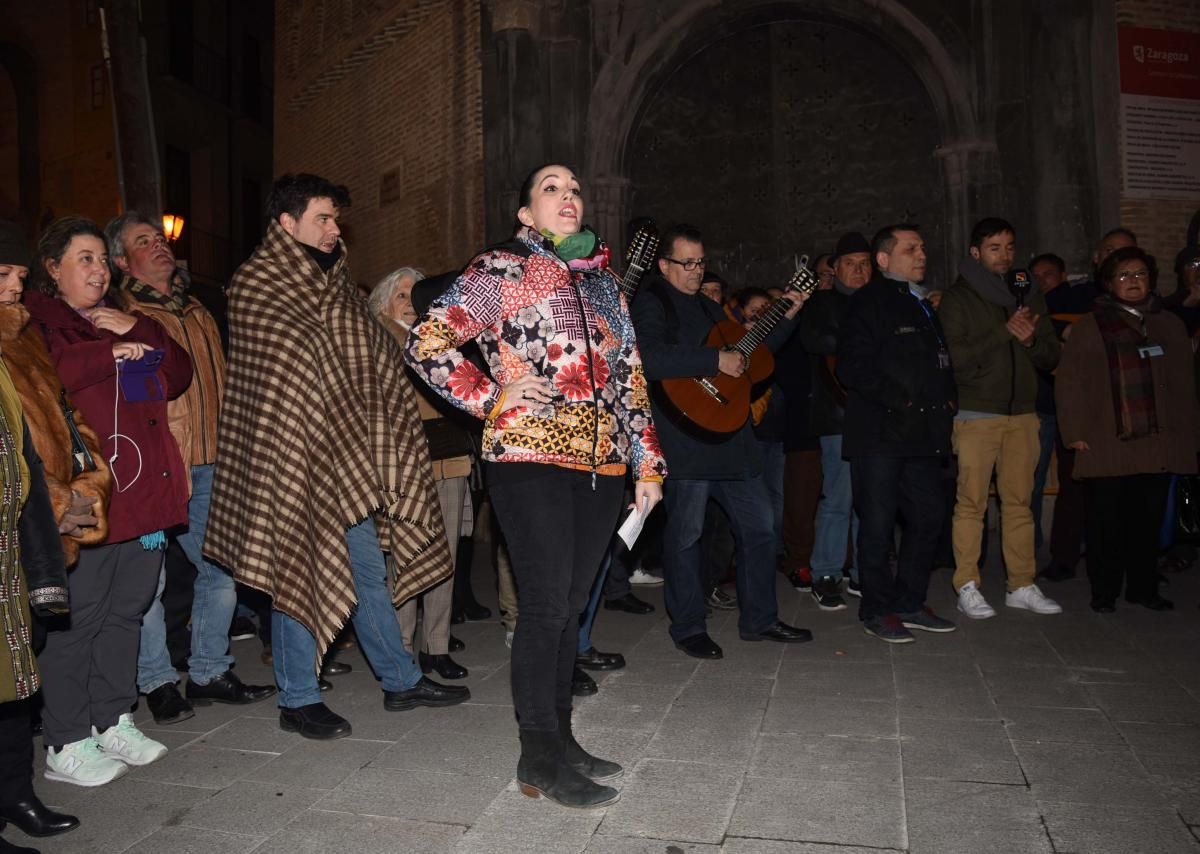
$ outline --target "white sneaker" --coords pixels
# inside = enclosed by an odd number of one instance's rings
[[[505,637],[505,646],[511,650],[515,632],[510,630],[506,630]]]
[[[1036,584],[1030,584],[1006,594],[1006,605],[1011,608],[1016,608],[1028,610],[1038,614],[1060,614],[1063,610],[1059,604],[1042,593]]]
[[[133,766],[147,765],[159,759],[167,753],[166,746],[142,734],[133,722],[130,714],[126,713],[121,715],[116,725],[100,733],[93,726],[93,736],[101,751],[111,758]]]
[[[629,580],[631,585],[652,586],[659,586],[664,583],[664,579],[660,576],[655,575],[639,567],[631,575]]]
[[[957,608],[960,612],[972,619],[987,619],[995,616],[996,612],[987,602],[974,581],[965,583],[959,590]]]
[[[106,784],[126,774],[129,768],[123,763],[107,756],[100,750],[95,738],[89,737],[82,740],[67,744],[57,751],[53,749],[46,751],[44,777],[48,780],[63,782],[85,787],[94,787]]]

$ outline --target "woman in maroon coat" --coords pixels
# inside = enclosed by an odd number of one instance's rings
[[[108,511],[108,537],[102,544],[82,548],[78,564],[68,575],[71,609],[70,623],[50,632],[39,663],[43,677],[46,778],[86,786],[99,786],[123,774],[129,765],[144,765],[166,754],[166,747],[137,731],[128,712],[137,698],[136,675],[140,620],[155,594],[165,541],[163,530],[187,522],[188,486],[181,456],[168,428],[167,401],[181,395],[192,379],[190,358],[155,321],[119,311],[104,300],[110,283],[104,235],[93,222],[79,217],[65,217],[50,226],[40,240],[31,275],[33,288],[24,298],[33,325],[40,328],[55,368],[70,398],[102,439],[102,453],[113,473],[113,486]]]

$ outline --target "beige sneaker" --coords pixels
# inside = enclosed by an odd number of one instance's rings
[[[66,745],[57,750],[52,748],[46,751],[46,767],[43,776],[48,780],[63,782],[85,787],[94,787],[106,784],[126,774],[129,768],[123,763],[104,754],[92,736]]]

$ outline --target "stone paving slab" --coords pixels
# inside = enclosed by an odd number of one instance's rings
[[[1170,810],[1148,807],[1134,809],[1083,804],[1050,803],[1041,805],[1045,822],[1058,854],[1129,854],[1133,852],[1153,852],[1157,854],[1194,854],[1198,849],[1197,841],[1176,813]]]
[[[176,852],[497,854],[508,850],[525,854],[828,854],[978,852],[1084,854],[1200,851],[1200,619],[1200,571],[1171,576],[1175,612],[1158,614],[1123,604],[1109,617],[1091,613],[1084,578],[1044,588],[1067,612],[1046,618],[1003,608],[997,549],[984,579],[999,615],[989,621],[967,621],[955,612],[948,573],[934,573],[930,604],[959,623],[959,631],[895,648],[864,635],[853,610],[825,613],[779,578],[780,615],[817,633],[811,644],[747,643],[737,637],[736,614],[715,614],[709,628],[727,652],[723,661],[696,661],[675,650],[666,633],[661,588],[636,591],[660,610],[648,617],[601,611],[594,640],[598,648],[625,654],[627,669],[598,674],[599,694],[576,700],[575,729],[585,748],[625,765],[621,801],[605,811],[574,811],[521,796],[513,783],[518,746],[503,631],[496,619],[453,627],[468,647],[455,658],[470,669],[471,702],[455,708],[386,713],[378,684],[356,649],[338,653],[353,668],[322,699],[353,722],[354,737],[321,744],[279,731],[274,699],[250,706],[209,706],[175,727],[155,727],[143,705],[134,717],[171,749],[167,757],[97,790],[52,783],[34,780],[44,800],[81,816],[83,827],[53,840],[30,840],[10,825],[4,839],[55,854],[172,854]],[[232,645],[244,682],[270,681],[255,640]],[[492,610],[494,577],[483,563],[474,588]]]

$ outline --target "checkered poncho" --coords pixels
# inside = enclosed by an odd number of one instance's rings
[[[317,637],[319,658],[348,618],[357,600],[344,537],[345,529],[372,515],[384,551],[390,551],[397,569],[392,596],[397,604],[449,576],[452,567],[418,408],[395,340],[373,318],[351,278],[344,255],[326,275],[298,242],[273,221],[262,244],[234,275],[229,290],[230,350],[226,388],[218,432],[218,452],[204,553],[231,570],[239,581],[273,596],[275,608],[297,619]]]

